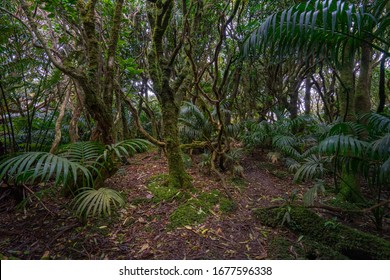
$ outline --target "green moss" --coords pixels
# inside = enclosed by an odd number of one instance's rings
[[[210,193],[204,192],[199,195],[198,199],[201,203],[202,204],[206,204],[210,207],[213,205],[217,204],[219,202],[221,195],[221,193],[217,190],[212,190]]]
[[[320,243],[303,237],[301,241],[297,242],[291,241],[283,237],[278,236],[272,239],[269,246],[269,259],[284,260],[298,259],[309,260],[322,260],[335,259],[339,260],[343,259],[347,259],[346,257],[331,248]]]
[[[210,192],[205,192],[201,193],[196,197],[189,199],[185,204],[181,205],[174,211],[170,217],[170,223],[169,228],[172,229],[183,226],[188,225],[198,224],[204,222],[204,221],[210,213],[211,209],[218,204],[220,205],[220,210],[225,213],[233,211],[235,208],[234,202],[226,198],[217,190],[214,190]]]
[[[183,194],[182,191],[174,187],[172,187],[166,184],[168,176],[164,174],[163,174],[151,177],[148,181],[149,182],[147,186],[148,190],[153,194],[153,202],[170,201],[178,197],[182,197]]]
[[[174,188],[183,189],[190,189],[193,187],[192,182],[192,178],[186,173],[185,172],[181,173],[175,172],[170,172],[173,173],[168,176],[167,185]]]
[[[239,177],[234,177],[230,179],[230,183],[237,187],[241,189],[245,188],[247,185],[247,183],[243,178]]]
[[[184,165],[185,168],[187,169],[192,167],[192,160],[190,156],[188,154],[182,153],[182,157]]]
[[[231,213],[235,211],[237,207],[237,206],[235,202],[231,200],[226,198],[222,198],[220,201],[220,208],[221,212],[226,213]]]
[[[313,212],[301,207],[291,207],[290,212],[291,222],[283,224],[293,231],[303,235],[312,240],[330,248],[335,251],[344,256],[353,259],[390,259],[390,242],[376,236],[362,232],[340,224],[336,226],[329,226],[329,221],[319,216]],[[274,227],[280,225],[282,222],[283,215],[281,215],[280,209],[259,209],[254,211],[254,214],[263,224]]]
[[[196,203],[190,202],[188,202],[180,206],[174,211],[170,217],[170,224],[168,228],[173,229],[177,227],[181,227],[187,225],[197,224],[202,222],[205,220],[209,213],[209,209],[202,208],[201,206]]]

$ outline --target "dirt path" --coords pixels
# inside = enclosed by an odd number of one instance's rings
[[[229,214],[221,214],[217,206],[203,223],[170,230],[167,230],[170,215],[179,205],[178,201],[154,203],[146,186],[148,179],[152,176],[167,172],[166,161],[154,153],[137,155],[112,178],[107,181],[108,186],[125,192],[129,202],[125,208],[120,210],[118,216],[110,219],[99,219],[83,224],[71,215],[67,199],[55,197],[44,200],[44,204],[52,213],[44,209],[40,203],[35,202],[23,211],[15,211],[10,207],[5,207],[0,217],[1,228],[0,233],[0,253],[7,257],[14,257],[24,259],[38,259],[42,258],[57,259],[264,259],[268,258],[267,247],[267,239],[279,231],[263,226],[251,216],[251,208],[271,205],[273,200],[283,198],[296,186],[292,186],[290,178],[280,179],[272,174],[271,166],[265,167],[260,165],[265,159],[260,155],[248,156],[243,162],[245,170],[245,182],[229,182],[230,189],[237,206],[236,210]],[[194,180],[194,186],[200,192],[208,192],[215,189],[224,191],[219,182],[212,176],[204,174],[196,166],[188,169]]]

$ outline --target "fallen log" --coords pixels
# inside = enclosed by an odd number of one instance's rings
[[[285,215],[287,208],[270,208],[254,209],[253,214],[259,221],[268,226],[275,227],[282,225],[286,227],[299,235],[303,235],[306,239],[314,241],[323,246],[328,247],[344,256],[350,259],[364,259],[369,260],[390,259],[390,242],[374,235],[363,232],[333,221],[330,221],[303,207],[288,207],[289,222],[286,222]]]

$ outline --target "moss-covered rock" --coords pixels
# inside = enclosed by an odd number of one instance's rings
[[[296,233],[301,234],[318,243],[328,247],[346,257],[352,259],[390,259],[390,242],[378,237],[346,226],[341,224],[336,224],[332,221],[330,222],[311,211],[305,208],[299,207],[291,207],[289,213],[291,221],[283,224]],[[264,224],[270,226],[275,227],[282,224],[283,214],[284,209],[272,208],[274,209],[260,209],[254,210],[254,216]]]
[[[286,260],[296,259],[311,260],[323,260],[334,259],[336,260],[347,259],[347,257],[329,247],[305,237],[298,242],[291,241],[286,238],[278,236],[272,239],[269,246],[269,259]]]

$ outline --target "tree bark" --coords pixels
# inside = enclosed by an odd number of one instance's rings
[[[50,153],[54,154],[56,151],[58,147],[61,140],[62,133],[61,130],[61,124],[65,114],[66,108],[66,106],[68,102],[70,97],[71,90],[70,87],[67,91],[63,101],[59,109],[59,115],[56,121],[55,128],[55,138],[52,144],[50,151]]]
[[[83,46],[83,64],[79,66],[72,65],[69,57],[61,56],[61,51],[56,50],[51,47],[52,43],[46,38],[38,27],[38,23],[31,11],[30,7],[33,3],[23,0],[19,0],[22,8],[26,15],[29,29],[33,36],[37,38],[49,59],[60,71],[74,79],[82,90],[84,94],[85,106],[88,112],[95,122],[95,127],[91,139],[99,141],[105,144],[110,144],[114,142],[114,123],[112,106],[113,104],[113,91],[116,74],[116,68],[115,59],[121,25],[122,11],[124,0],[118,0],[115,4],[115,8],[110,31],[110,35],[106,47],[106,51],[102,46],[101,37],[99,31],[96,9],[98,5],[99,0],[77,1],[78,14],[80,21],[76,34],[80,32],[82,35],[78,38],[79,44]]]
[[[355,112],[355,106],[354,102],[355,96],[355,88],[354,69],[355,63],[354,58],[354,54],[351,52],[351,48],[348,43],[344,51],[342,64],[339,69],[340,75],[340,81],[341,85],[340,90],[338,95],[339,103],[339,110],[340,114],[339,115],[343,121],[352,121],[356,119]]]
[[[310,115],[311,109],[311,86],[312,88],[311,78],[309,77],[308,76],[305,80],[305,96],[304,100],[305,108],[305,115]]]
[[[166,32],[168,28],[173,11],[174,1],[170,0],[163,1],[157,0],[149,4],[148,11],[148,17],[150,25],[152,29],[152,46],[148,56],[149,66],[149,73],[156,93],[162,108],[163,133],[169,169],[168,185],[179,188],[187,188],[191,186],[191,179],[185,169],[180,148],[180,144],[178,124],[179,109],[185,90],[188,85],[188,74],[183,70],[175,76],[173,74],[173,67],[182,46],[182,38],[176,43],[173,51],[167,49],[163,42],[166,38]]]
[[[384,110],[386,101],[385,84],[385,66],[386,56],[384,56],[381,61],[380,68],[380,72],[379,91],[379,104],[377,109],[377,113],[382,113]]]
[[[356,87],[356,93],[354,103],[355,101],[355,108],[356,114],[360,115],[365,114],[370,112],[371,106],[370,96],[370,92],[372,73],[372,65],[371,61],[372,53],[372,48],[365,42],[363,41],[361,50],[360,71]]]

